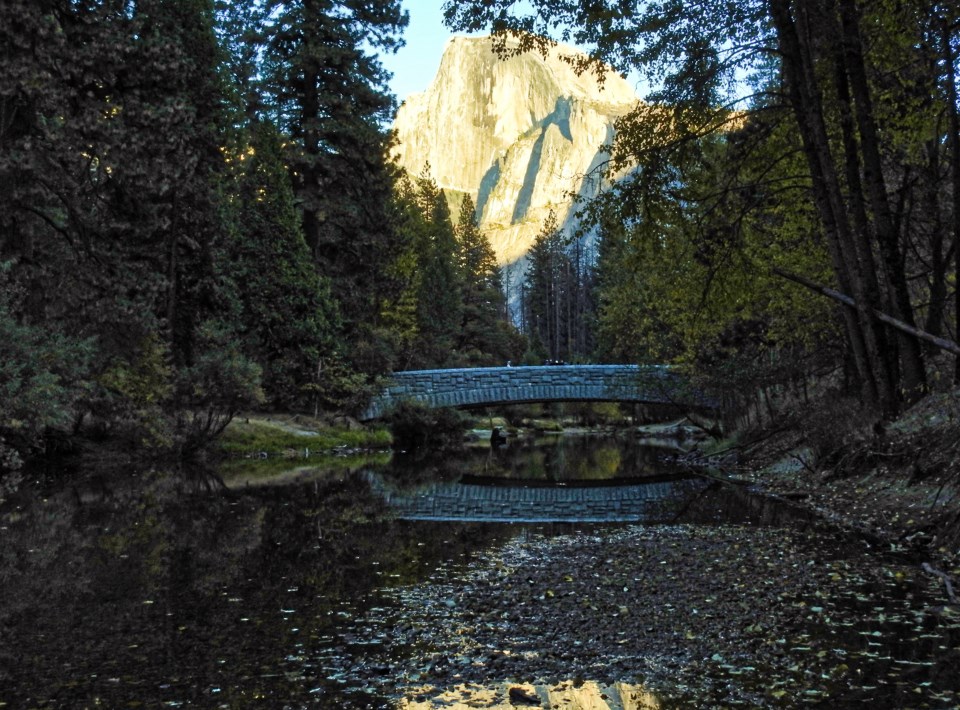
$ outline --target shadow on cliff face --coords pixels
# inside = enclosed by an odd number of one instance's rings
[[[501,172],[499,160],[489,167],[482,179],[478,188],[478,193],[476,211],[478,218],[482,218],[487,203],[494,189],[499,181]]]
[[[526,170],[523,183],[518,193],[511,222],[516,223],[522,221],[527,215],[532,203],[532,199],[538,176],[541,171],[541,162],[544,144],[550,126],[556,126],[565,140],[573,142],[570,126],[570,115],[571,111],[570,100],[564,97],[558,97],[553,111],[538,123],[540,133],[535,142]]]

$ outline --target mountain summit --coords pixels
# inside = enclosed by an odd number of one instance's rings
[[[454,37],[447,43],[437,75],[426,91],[409,96],[397,112],[394,127],[399,138],[394,157],[411,175],[418,175],[428,163],[433,178],[457,203],[463,194],[470,194],[476,203],[480,225],[506,270],[508,283],[517,284],[523,259],[552,208],[563,228],[572,229],[573,195],[595,195],[600,186],[598,178],[589,174],[603,159],[602,146],[612,141],[614,120],[634,108],[639,100],[629,83],[611,69],[601,85],[592,73],[577,74],[568,60],[581,54],[569,46],[557,45],[544,57],[536,51],[502,59],[493,52],[493,38]]]

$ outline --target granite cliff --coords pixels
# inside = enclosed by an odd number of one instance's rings
[[[447,43],[437,75],[426,91],[407,97],[397,114],[394,126],[399,141],[394,157],[411,175],[418,175],[428,162],[433,177],[455,204],[463,194],[470,194],[476,203],[480,224],[505,268],[507,284],[517,284],[522,276],[523,259],[552,208],[564,230],[574,229],[573,195],[593,196],[601,186],[598,177],[590,173],[605,158],[601,148],[612,140],[614,120],[636,106],[638,97],[628,82],[611,70],[601,85],[593,74],[577,74],[565,58],[577,54],[577,50],[557,44],[545,58],[536,52],[502,59],[493,52],[492,38],[454,37]]]

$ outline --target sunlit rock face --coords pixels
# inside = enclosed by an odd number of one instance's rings
[[[428,162],[435,181],[450,194],[471,194],[477,207],[479,220],[502,265],[509,266],[524,257],[552,208],[565,231],[573,228],[573,195],[593,196],[601,184],[593,171],[605,157],[601,148],[612,140],[614,119],[635,107],[639,99],[627,81],[610,70],[601,86],[593,73],[578,75],[564,58],[576,55],[576,50],[559,44],[545,57],[534,51],[502,60],[493,51],[492,38],[454,37],[447,44],[438,73],[426,91],[407,97],[394,122],[399,142],[395,159],[412,175],[418,175]]]

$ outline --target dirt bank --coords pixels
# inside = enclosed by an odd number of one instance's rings
[[[956,580],[960,572],[960,389],[925,398],[894,421],[886,424],[859,420],[857,410],[838,404],[826,404],[760,431],[744,433],[738,446],[739,462],[730,472],[739,479],[750,481],[763,490],[813,510],[832,521],[887,542],[892,550],[911,552],[929,558]]]

